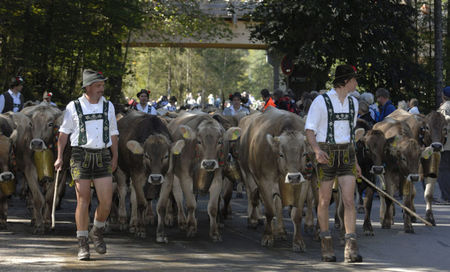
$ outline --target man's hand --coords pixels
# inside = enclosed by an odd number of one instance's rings
[[[63,160],[60,158],[59,158],[55,161],[54,166],[56,171],[58,171],[62,170]]]
[[[320,149],[318,149],[315,153],[316,159],[318,163],[323,164],[328,164],[329,162],[329,158],[328,154]]]
[[[118,164],[118,158],[117,156],[113,156],[111,160],[111,167],[113,174],[117,168]]]
[[[362,176],[362,171],[358,163],[356,161],[356,169],[358,177],[358,178]]]

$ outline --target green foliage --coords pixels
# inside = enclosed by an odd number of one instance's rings
[[[325,86],[326,79],[314,76],[323,72],[332,73],[331,66],[337,62],[345,62],[355,65],[362,76],[359,81],[360,85],[367,90],[374,92],[379,87],[384,87],[390,90],[395,101],[417,96],[426,107],[431,107],[433,102],[427,97],[432,89],[431,73],[415,60],[415,53],[419,45],[416,35],[415,20],[418,11],[409,5],[402,4],[398,1],[351,0],[347,1],[305,0],[288,0],[284,1],[270,0],[265,0],[258,7],[252,15],[252,20],[264,22],[252,26],[252,38],[266,42],[274,49],[293,56],[297,67],[309,66],[309,73],[305,76],[319,82],[315,85],[321,88]]]

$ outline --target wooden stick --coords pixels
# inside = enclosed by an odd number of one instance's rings
[[[405,206],[393,197],[379,188],[373,183],[369,180],[363,176],[360,176],[361,178],[375,189],[380,193],[391,200],[398,205],[404,210],[408,212],[410,215],[414,216],[419,219],[424,223],[429,226],[433,226],[431,223],[421,217],[416,213],[407,207]]]
[[[52,222],[51,229],[54,229],[55,227],[55,215],[56,201],[58,185],[59,176],[60,170],[57,170],[55,182],[54,192],[53,197],[52,214]]]

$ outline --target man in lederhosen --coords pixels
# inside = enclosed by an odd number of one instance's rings
[[[9,111],[18,112],[23,109],[24,103],[24,98],[21,92],[23,88],[24,81],[22,77],[20,76],[16,76],[18,77],[11,78],[10,85],[9,83],[10,88],[8,91],[0,95],[0,113],[4,113]]]
[[[106,254],[106,245],[103,239],[103,234],[105,227],[105,222],[110,212],[113,191],[112,182],[112,172],[116,170],[118,159],[118,131],[113,104],[103,97],[105,78],[102,73],[87,69],[83,71],[83,87],[85,94],[67,105],[60,131],[58,143],[58,155],[55,165],[55,169],[60,170],[62,166],[63,153],[69,134],[72,151],[70,162],[71,174],[76,185],[77,201],[77,206],[75,215],[79,248],[78,255],[78,260],[90,260],[88,236],[94,244],[96,251],[100,254]],[[99,203],[95,213],[93,228],[88,233],[89,216],[90,188],[91,180],[94,184]]]
[[[335,78],[333,82],[334,88],[314,100],[309,110],[305,127],[307,139],[314,151],[317,163],[319,186],[318,223],[319,221],[322,255],[322,261],[332,262],[336,261],[329,226],[329,216],[328,211],[332,193],[333,181],[337,178],[341,190],[344,207],[345,239],[345,262],[361,262],[362,258],[358,252],[355,229],[356,221],[356,214],[354,200],[354,196],[356,180],[356,175],[360,175],[361,171],[356,159],[355,150],[355,128],[358,110],[358,99],[348,95],[357,88],[356,68],[349,65],[341,65],[336,68]]]

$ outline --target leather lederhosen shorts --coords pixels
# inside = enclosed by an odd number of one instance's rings
[[[70,166],[72,178],[74,181],[82,179],[92,180],[105,177],[112,177],[111,158],[111,153],[109,149],[89,149],[77,147],[72,147],[72,152],[70,162]]]
[[[329,164],[317,164],[318,176],[318,181],[329,181],[333,180],[337,177],[346,176],[357,176],[356,165],[355,151],[355,147],[351,144],[336,144],[318,143],[321,150],[327,153],[329,157]]]

